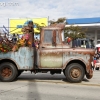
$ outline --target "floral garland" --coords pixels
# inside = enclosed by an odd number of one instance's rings
[[[21,38],[21,40],[20,38],[14,46],[13,45],[12,51],[19,51],[17,50],[21,47],[28,47],[32,44],[30,42],[25,40],[26,39]]]
[[[0,54],[1,52],[6,53],[12,51],[18,51],[19,48],[24,46],[28,46],[28,48],[31,44],[30,40],[29,42],[29,37],[27,34],[26,37],[21,37],[23,38],[19,39],[18,40],[13,42],[11,39],[11,41],[7,39],[9,38],[6,37],[6,33],[4,37],[1,36],[1,32],[0,34]],[[33,22],[31,21],[29,21],[28,25],[22,28],[22,32],[25,33],[27,33],[27,29],[29,34],[30,34],[30,31],[33,32]],[[24,35],[25,35],[25,34],[24,33]]]
[[[12,48],[5,44],[0,44],[0,52],[6,53],[13,50],[12,49]]]

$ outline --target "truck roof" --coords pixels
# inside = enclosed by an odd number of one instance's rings
[[[49,26],[44,27],[41,29],[51,29],[49,30],[59,29],[63,30],[65,28],[65,24],[61,23],[59,24],[53,24]]]

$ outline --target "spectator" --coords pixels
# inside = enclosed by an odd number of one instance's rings
[[[98,52],[98,56],[100,57],[100,52]]]
[[[3,39],[0,32],[0,45],[3,41]]]
[[[99,67],[100,67],[100,57],[99,57],[96,62],[94,68],[95,66],[95,69]]]
[[[12,42],[15,44],[17,42],[17,38],[14,32],[12,39]]]

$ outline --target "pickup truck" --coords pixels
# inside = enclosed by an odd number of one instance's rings
[[[41,29],[40,36],[40,43],[38,48],[32,47],[20,47],[18,50],[18,51],[13,52],[13,51],[5,53],[0,52],[0,80],[4,82],[10,82],[14,80],[24,71],[30,71],[36,73],[41,72],[45,73],[50,72],[52,75],[56,73],[61,74],[62,71],[68,81],[73,83],[77,83],[82,81],[85,75],[89,79],[91,79],[93,75],[93,72],[91,68],[92,57],[93,57],[95,51],[93,49],[79,48],[73,48],[69,45],[63,42],[64,33],[63,28],[64,30],[64,26],[61,24],[58,25],[54,26],[50,26],[44,27]]]

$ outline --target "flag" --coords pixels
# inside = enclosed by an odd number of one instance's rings
[[[7,34],[9,34],[9,30],[3,25],[3,32]]]

